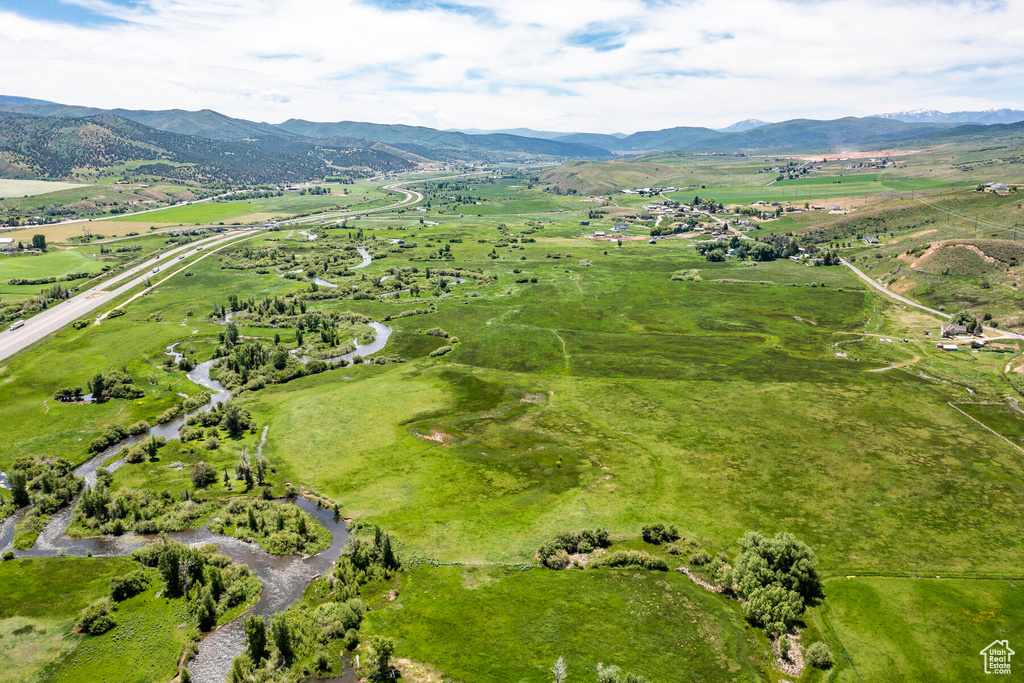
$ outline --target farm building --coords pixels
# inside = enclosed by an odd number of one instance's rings
[[[602,237],[606,236],[606,233],[603,231],[597,231],[594,233],[595,237]]]
[[[616,232],[628,232],[628,226],[620,223],[613,226],[612,230]]]
[[[967,331],[966,326],[960,324],[948,323],[941,326],[941,336],[945,338],[951,338],[960,335],[964,335]]]
[[[937,344],[936,347],[938,349],[949,352],[954,352],[958,350],[957,345],[953,344]]]
[[[870,237],[866,237],[864,241],[868,244],[880,244],[879,240],[875,237],[874,237],[868,236]]]
[[[0,239],[0,251],[10,251],[16,248],[16,242],[13,238],[9,238],[5,237]]]

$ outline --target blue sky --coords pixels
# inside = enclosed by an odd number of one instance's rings
[[[1024,3],[944,0],[820,0],[359,0],[0,0],[0,94],[103,107],[215,109],[229,115],[272,122],[292,118],[394,122],[441,127],[499,128],[525,126],[544,130],[622,132],[686,125],[723,126],[742,119],[827,118],[923,108],[949,110],[1024,107]]]

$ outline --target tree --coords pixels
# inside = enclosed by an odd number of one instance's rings
[[[30,495],[28,487],[28,474],[23,470],[18,469],[10,471],[9,482],[12,491],[13,503],[18,507],[24,507],[30,504]]]
[[[217,617],[216,610],[216,605],[213,598],[212,592],[209,586],[205,586],[202,591],[200,604],[198,610],[198,623],[201,631],[207,631],[213,628],[216,624]]]
[[[254,662],[259,663],[266,655],[267,636],[266,633],[266,624],[264,620],[261,616],[251,614],[244,619],[243,625],[246,644],[246,649],[249,656]]]
[[[45,252],[47,248],[45,235],[41,234],[35,234],[32,238],[32,248]]]
[[[800,595],[794,591],[789,590],[778,584],[773,584],[750,591],[743,605],[743,610],[746,616],[753,621],[762,624],[767,632],[772,635],[783,634],[796,620],[803,611],[804,605]]]
[[[385,675],[391,670],[391,658],[394,652],[395,647],[393,638],[375,635],[370,637],[371,659],[376,675]]]
[[[270,628],[272,637],[279,654],[281,661],[287,666],[291,661],[293,654],[292,641],[293,639],[291,626],[288,622],[285,613],[275,615],[271,621]]]
[[[567,677],[567,667],[562,656],[560,656],[551,670],[554,676],[554,683],[563,683]]]
[[[225,404],[221,425],[228,431],[231,438],[237,438],[241,436],[246,427],[246,421],[240,408],[233,403],[229,402]]]
[[[167,596],[176,596],[182,593],[181,563],[180,552],[178,545],[166,544],[160,556],[158,563],[158,569],[165,583]]]
[[[824,642],[819,641],[811,645],[807,650],[805,655],[806,661],[816,668],[823,669],[829,669],[833,664],[833,660],[831,652]]]
[[[96,373],[87,385],[95,401],[99,401],[104,398],[105,386],[105,377],[100,373]]]
[[[215,470],[203,461],[200,461],[191,468],[191,477],[194,487],[198,489],[203,488],[212,483],[216,480]]]
[[[783,659],[788,661],[790,657],[791,647],[791,642],[788,636],[784,633],[779,636],[779,647],[780,655]]]
[[[738,595],[745,600],[743,610],[748,618],[763,625],[767,632],[774,635],[784,632],[804,610],[805,601],[820,595],[820,580],[816,572],[817,560],[810,548],[791,534],[782,531],[770,539],[756,532],[748,532],[739,540],[740,552],[734,572]]]

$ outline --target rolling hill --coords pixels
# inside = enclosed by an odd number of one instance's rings
[[[80,173],[88,175],[131,162],[147,162],[138,170],[158,176],[205,183],[224,182],[238,184],[287,183],[318,179],[352,169],[378,172],[409,170],[417,164],[410,154],[376,142],[337,137],[327,140],[293,140],[273,137],[255,141],[223,141],[162,131],[109,114],[82,118],[24,116],[9,114],[0,116],[0,171],[11,177],[40,178],[67,178]]]

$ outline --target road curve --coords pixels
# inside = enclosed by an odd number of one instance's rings
[[[218,235],[175,248],[121,273],[100,284],[26,320],[24,326],[16,330],[5,329],[0,334],[0,361],[8,358],[106,303],[110,302],[143,282],[151,273],[152,269],[178,262],[177,256],[190,251],[196,252],[197,247],[216,246],[248,233],[248,231],[234,231],[227,234]],[[116,288],[112,287],[125,280],[129,281]]]
[[[951,319],[951,314],[928,307],[893,292],[873,279],[862,271],[844,259],[840,258],[841,263],[849,268],[857,275],[875,289],[900,302],[940,317],[944,319]],[[1014,333],[989,327],[983,327],[984,332],[989,332],[1002,338],[1017,339],[1024,339],[1024,335]]]

